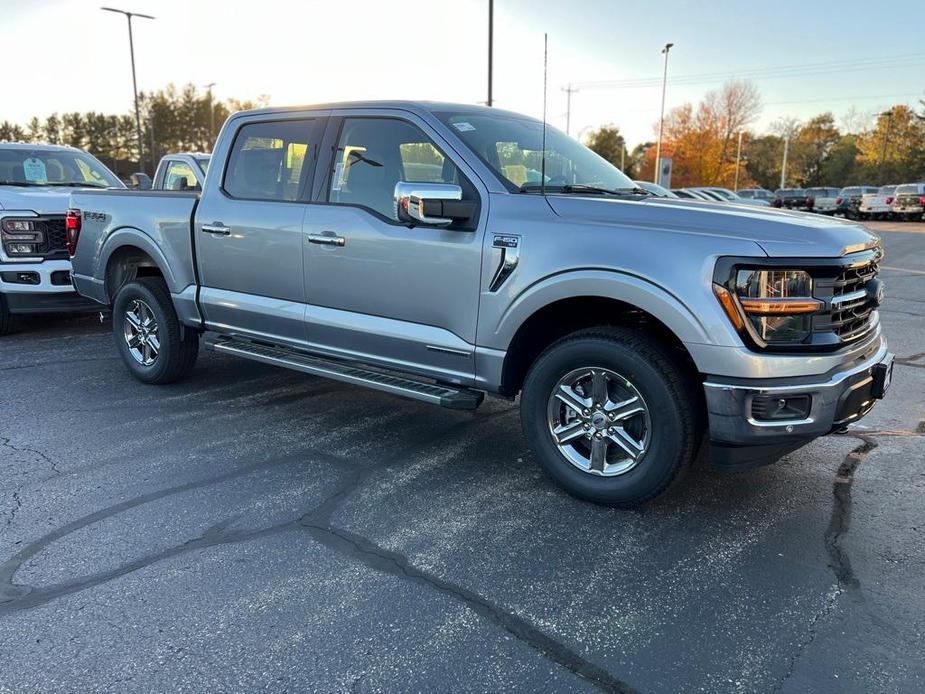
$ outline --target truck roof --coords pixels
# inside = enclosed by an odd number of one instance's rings
[[[0,141],[0,147],[7,149],[37,150],[38,149],[50,151],[83,151],[68,145],[41,143],[15,142]]]
[[[359,101],[336,102],[283,107],[269,107],[238,112],[233,115],[258,115],[310,110],[320,110],[358,108],[400,109],[416,113],[429,113],[447,111],[471,114],[516,116],[522,118],[531,118],[520,113],[481,105],[444,102],[403,100],[367,100]]]

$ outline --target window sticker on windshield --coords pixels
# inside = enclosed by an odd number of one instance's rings
[[[332,189],[334,191],[339,191],[343,188],[344,167],[342,162],[337,162],[335,166],[334,177],[333,176]]]
[[[45,163],[35,157],[31,157],[23,161],[24,176],[28,182],[47,182],[47,173]]]
[[[467,122],[456,122],[452,124],[458,131],[463,132],[474,131],[476,127]]]

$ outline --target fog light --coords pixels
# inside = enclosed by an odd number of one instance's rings
[[[753,397],[751,409],[753,419],[758,421],[799,420],[808,418],[811,406],[811,395],[796,395],[780,396],[762,395]]]
[[[24,255],[37,254],[37,244],[17,243],[7,244],[8,252],[12,254],[19,254]]]

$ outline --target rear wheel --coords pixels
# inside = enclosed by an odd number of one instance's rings
[[[10,312],[4,295],[0,292],[0,336],[6,335],[12,332],[14,318]]]
[[[638,505],[663,493],[692,462],[701,438],[701,406],[691,377],[672,355],[651,339],[623,328],[601,328],[574,333],[551,346],[533,364],[525,381],[521,402],[523,428],[543,469],[560,485],[575,496],[605,504],[624,506]]]
[[[184,377],[194,366],[198,353],[198,334],[189,330],[182,330],[166,285],[162,278],[144,277],[128,283],[119,290],[113,305],[113,331],[117,346],[127,367],[138,380],[152,384],[167,384]]]

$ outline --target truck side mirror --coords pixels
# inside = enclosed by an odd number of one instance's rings
[[[433,183],[416,183],[399,181],[396,185],[394,192],[394,213],[397,220],[404,223],[443,226],[471,219],[476,209],[475,203],[462,200],[462,188],[456,184]]]

